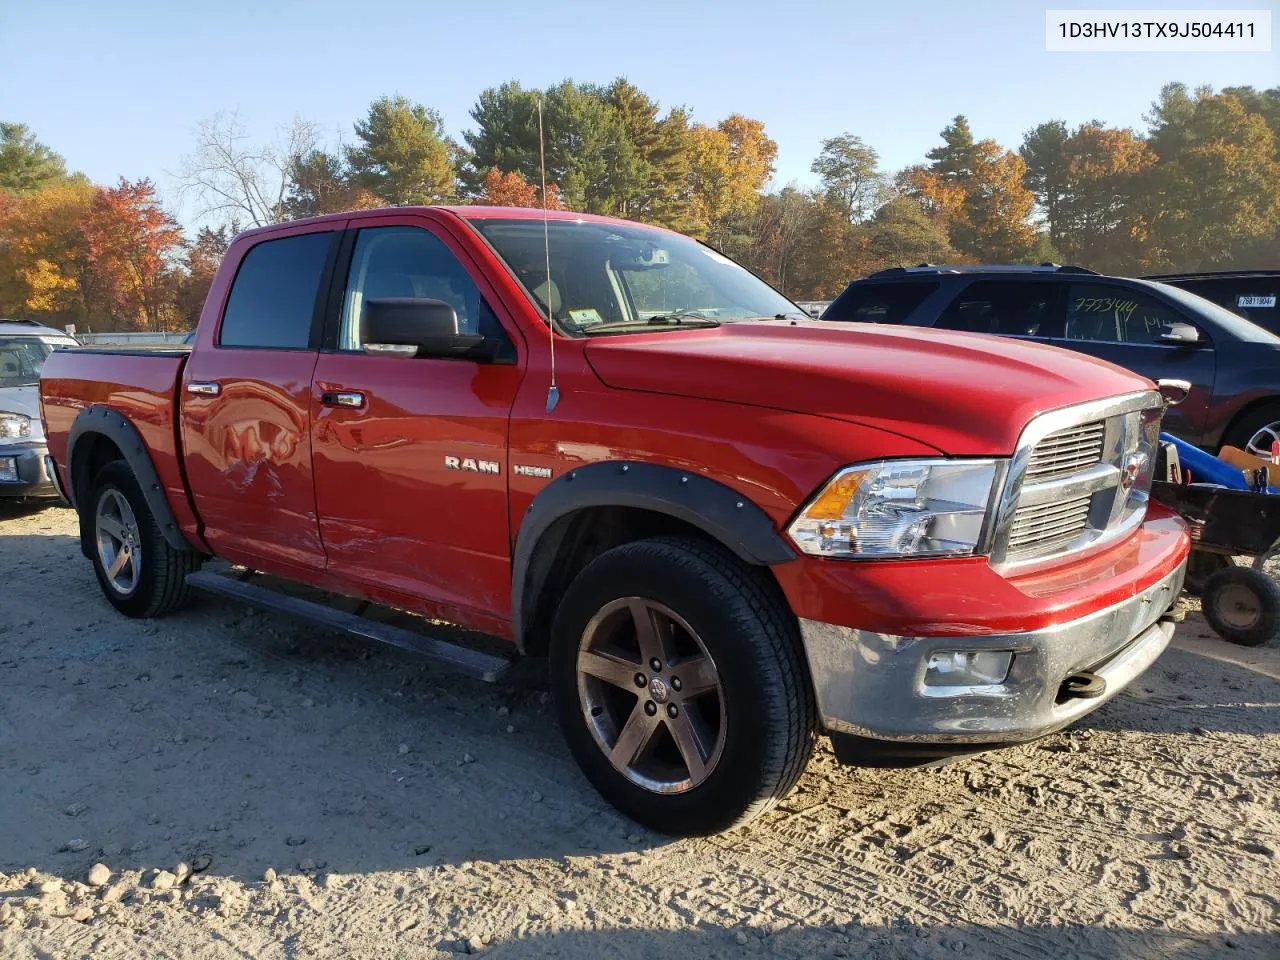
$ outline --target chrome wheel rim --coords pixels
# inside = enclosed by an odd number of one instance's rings
[[[1259,429],[1250,439],[1246,445],[1246,451],[1270,461],[1272,444],[1280,439],[1280,420],[1266,425]]]
[[[120,595],[130,595],[138,585],[142,556],[137,520],[126,498],[115,488],[105,489],[99,498],[95,513],[95,531],[98,554],[107,583]]]
[[[683,793],[700,785],[713,773],[723,752],[727,727],[723,689],[716,666],[699,635],[677,613],[652,600],[628,596],[608,603],[597,612],[583,631],[577,657],[577,689],[583,716],[594,740],[614,768],[631,783],[658,794]]]
[[[1234,629],[1243,630],[1253,627],[1262,615],[1262,607],[1259,599],[1253,591],[1242,585],[1232,584],[1222,587],[1217,599],[1217,613],[1226,624]]]

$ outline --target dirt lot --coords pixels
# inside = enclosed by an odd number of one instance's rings
[[[1111,957],[1280,956],[1280,649],[1244,650],[1213,639],[1197,613],[1146,679],[1072,732],[929,772],[856,771],[837,767],[825,745],[785,808],[735,835],[679,842],[643,831],[607,809],[579,775],[559,740],[542,689],[489,686],[447,678],[412,658],[207,598],[173,619],[140,625],[121,619],[101,600],[88,563],[78,556],[71,512],[0,509],[0,562],[6,575],[0,633],[0,957],[416,958],[478,951],[495,957],[840,956]],[[85,882],[99,861],[112,871],[104,886]]]

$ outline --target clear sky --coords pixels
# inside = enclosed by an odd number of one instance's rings
[[[455,138],[471,123],[468,112],[481,89],[511,79],[539,87],[564,79],[604,82],[622,74],[665,105],[685,104],[696,120],[713,123],[733,111],[760,118],[779,145],[777,182],[812,182],[809,166],[823,138],[849,130],[871,143],[891,170],[920,160],[952,115],[966,113],[976,134],[1016,148],[1026,128],[1055,117],[1073,124],[1092,119],[1138,127],[1162,83],[1280,85],[1280,50],[1267,54],[1086,54],[1045,52],[1045,9],[1088,4],[943,0],[886,0],[882,2],[647,0],[523,0],[371,0],[341,3],[318,0],[0,0],[0,119],[25,122],[75,167],[101,183],[150,175],[173,200],[172,172],[190,149],[195,123],[219,110],[234,109],[263,137],[296,113],[350,139],[350,125],[379,95],[399,93],[438,109]],[[1276,0],[1199,1],[1184,8],[1271,8],[1278,29]],[[1179,6],[1123,0],[1114,7]]]

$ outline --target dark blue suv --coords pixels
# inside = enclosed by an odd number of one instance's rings
[[[1167,411],[1165,428],[1181,438],[1213,451],[1227,444],[1269,455],[1272,443],[1280,439],[1280,338],[1223,307],[1177,287],[1152,281],[1100,275],[1084,268],[1046,264],[1038,266],[960,267],[924,265],[912,268],[891,268],[850,284],[821,315],[824,321],[892,323],[1015,337],[1088,353],[1156,380],[1185,381],[1191,385],[1185,401]]]

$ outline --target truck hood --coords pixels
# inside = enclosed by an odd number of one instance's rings
[[[731,323],[718,328],[594,338],[585,347],[586,358],[601,380],[610,387],[698,398],[824,416],[886,430],[927,444],[949,455],[1009,455],[1026,422],[1042,412],[1077,403],[1154,388],[1150,382],[1109,363],[1066,350],[1012,339],[920,328],[841,323],[768,321]]]

